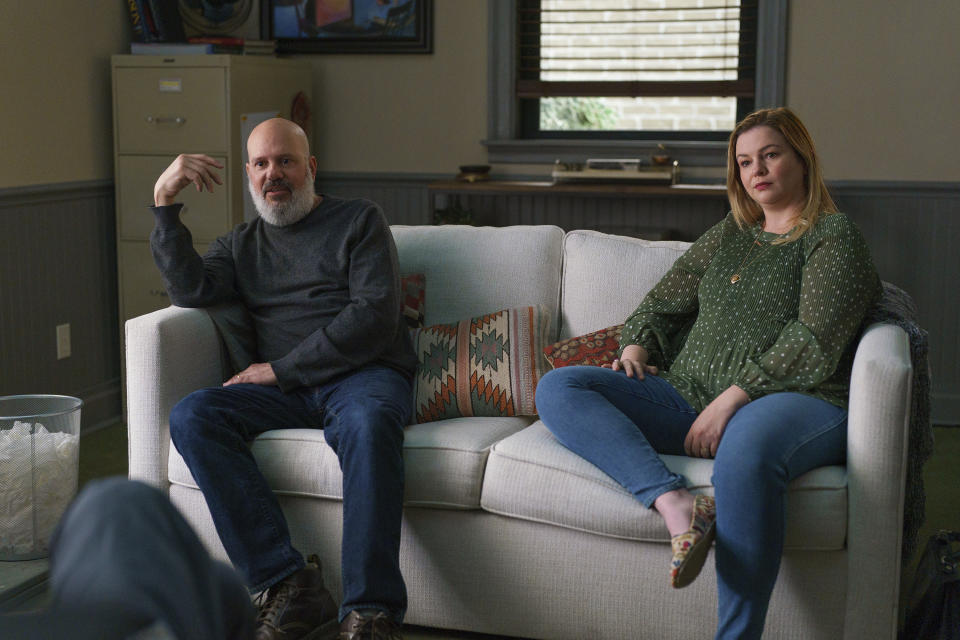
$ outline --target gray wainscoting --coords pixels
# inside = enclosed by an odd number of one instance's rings
[[[0,189],[0,395],[48,393],[78,396],[86,403],[81,413],[84,430],[115,420],[120,417],[120,358],[118,342],[116,261],[113,186],[111,180]],[[56,326],[65,322],[71,324],[71,356],[58,361],[56,355]]]
[[[933,404],[933,419],[936,424],[960,425],[960,305],[957,294],[960,271],[960,251],[956,248],[960,238],[960,184],[872,183],[842,183],[830,185],[838,207],[849,214],[858,224],[868,242],[881,277],[907,291],[916,303],[921,326],[929,335]]]
[[[918,307],[921,326],[929,332],[933,395],[933,420],[938,424],[960,424],[960,317],[955,281],[960,275],[960,252],[951,246],[960,242],[960,183],[894,183],[872,182],[836,182],[830,188],[839,206],[859,224],[870,246],[881,277],[911,293]],[[672,238],[693,239],[725,214],[728,206],[723,198],[684,197],[672,198],[573,197],[496,195],[492,196],[456,196],[457,204],[474,212],[477,223],[496,225],[525,224],[554,224],[566,229],[594,229],[627,235],[656,237],[666,229]],[[425,224],[430,222],[428,183],[437,180],[450,180],[450,175],[404,175],[325,173],[317,177],[321,190],[330,194],[373,199],[383,207],[390,224]],[[437,206],[442,209],[455,199],[451,196],[437,198]]]
[[[402,176],[394,174],[368,173],[320,173],[317,177],[316,186],[318,192],[346,198],[365,198],[380,204],[390,224],[411,225],[430,224],[432,220],[427,189],[429,183],[443,177],[422,174]]]
[[[106,181],[0,189],[0,395],[27,393],[61,393],[84,398],[84,428],[114,420],[121,414],[119,337],[113,187]],[[960,425],[960,312],[954,292],[960,269],[960,254],[950,246],[960,240],[960,184],[833,183],[832,189],[839,206],[857,221],[871,246],[881,276],[910,292],[918,306],[922,326],[929,332],[935,423]],[[725,203],[714,198],[563,198],[513,195],[461,199],[460,204],[475,210],[481,224],[555,224],[565,229],[586,228],[640,236],[665,228],[678,237],[694,237],[724,215]],[[431,218],[428,184],[447,175],[327,174],[317,177],[322,192],[348,197],[365,197],[381,203],[391,224],[428,224]],[[64,323],[72,324],[72,357],[56,360],[55,326]]]

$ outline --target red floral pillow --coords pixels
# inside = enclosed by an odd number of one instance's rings
[[[620,324],[580,336],[565,339],[544,348],[544,355],[553,368],[574,365],[587,365],[598,366],[612,362],[616,358],[623,324]]]
[[[425,274],[413,274],[401,277],[401,287],[403,302],[403,315],[409,328],[414,329],[424,327],[425,299]]]

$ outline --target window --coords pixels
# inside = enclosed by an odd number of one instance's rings
[[[521,130],[524,137],[565,136],[594,136],[601,132],[616,131],[618,136],[677,139],[721,139],[753,106],[757,1],[752,0],[520,0],[518,4],[518,45],[516,94],[521,102]]]
[[[736,121],[757,107],[781,104],[785,34],[786,0],[498,0],[490,5],[490,136],[486,142],[492,162],[551,162],[555,159],[581,161],[586,157],[644,155],[661,143],[671,148],[671,155],[688,164],[722,164],[726,138]]]

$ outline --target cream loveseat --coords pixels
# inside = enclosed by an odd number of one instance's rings
[[[700,578],[685,590],[668,586],[669,536],[661,520],[600,471],[559,445],[536,417],[458,418],[409,426],[405,439],[406,489],[401,562],[409,593],[408,624],[550,640],[711,638],[716,620],[716,584],[712,552]],[[787,547],[769,612],[765,637],[802,639],[893,638],[895,633],[911,368],[906,333],[891,324],[869,326],[860,343],[852,376],[847,466],[818,468],[793,482],[789,490]],[[688,245],[678,242],[655,242],[548,226],[521,226],[501,228],[394,226],[402,273],[426,274],[426,324],[446,323],[507,308],[540,304],[551,312],[550,340],[578,335],[620,323]],[[126,356],[130,475],[165,490],[215,555],[225,558],[200,491],[168,438],[170,408],[192,389],[219,384],[231,373],[221,370],[220,339],[205,311],[170,307],[126,322]],[[336,458],[319,431],[289,429],[268,432],[252,443],[253,452],[280,499],[299,550],[320,553],[329,588],[340,595],[341,477]],[[710,492],[711,460],[664,456],[670,467],[688,477],[695,491]]]

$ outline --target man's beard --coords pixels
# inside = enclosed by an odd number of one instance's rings
[[[283,186],[290,190],[291,196],[288,200],[277,203],[272,203],[248,181],[248,187],[255,206],[260,216],[268,223],[275,226],[287,226],[302,220],[314,208],[315,192],[313,184],[308,179],[299,189],[294,189],[288,181],[282,180],[268,181],[263,184],[263,191],[270,187]]]

